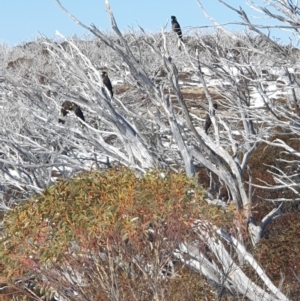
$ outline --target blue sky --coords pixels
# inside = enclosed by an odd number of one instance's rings
[[[39,32],[50,38],[54,37],[56,29],[66,37],[76,34],[81,37],[86,32],[73,22],[58,6],[54,0],[1,0],[0,36],[0,43],[5,43],[11,45],[15,45],[33,40],[39,36]],[[171,15],[176,15],[184,33],[192,27],[212,25],[204,16],[195,0],[111,0],[109,1],[120,29],[125,30],[130,27],[137,28],[137,23],[146,30],[152,32],[158,31],[169,21],[168,29],[170,29],[170,23],[169,19]],[[106,9],[104,0],[61,0],[62,4],[81,21],[87,25],[93,23],[100,29],[106,31],[110,31],[110,24]],[[202,3],[210,14],[219,22],[222,23],[233,21],[239,21],[239,17],[223,6],[216,0],[201,0]],[[251,12],[248,16],[259,14],[250,10],[243,0],[227,0],[228,3],[236,7],[242,6],[247,12]],[[283,33],[280,37],[284,37]]]

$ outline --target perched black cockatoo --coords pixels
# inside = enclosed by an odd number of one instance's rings
[[[85,121],[85,119],[82,111],[78,105],[76,103],[68,101],[64,101],[61,108],[61,114],[64,118],[69,112],[69,111],[73,111],[75,115],[83,121]],[[59,122],[64,124],[66,122],[62,119],[59,119]]]
[[[109,91],[111,95],[112,98],[113,96],[113,91],[111,82],[106,71],[103,71],[102,73],[102,77],[103,83]]]
[[[178,37],[182,42],[182,33],[180,25],[177,20],[175,16],[171,16],[172,29],[178,36]]]
[[[209,113],[208,115],[207,113],[206,118],[204,128],[206,134],[208,134],[208,130],[212,123]],[[215,111],[217,108],[217,104],[215,104],[217,103],[213,104],[213,115],[215,115]]]

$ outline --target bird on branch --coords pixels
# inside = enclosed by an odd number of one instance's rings
[[[175,16],[171,16],[171,18],[172,30],[177,34],[179,39],[182,41],[182,33],[180,25],[177,20]]]
[[[112,98],[113,96],[113,91],[111,82],[106,71],[103,71],[102,73],[102,77],[103,83],[109,91],[111,95]]]
[[[181,42],[183,42],[182,37],[182,33],[180,25],[177,20],[175,16],[171,16],[172,30],[177,34],[178,38],[178,49],[181,50]]]
[[[64,118],[69,112],[69,111],[73,111],[75,115],[83,121],[85,121],[85,119],[83,113],[81,109],[76,103],[68,101],[64,101],[61,108],[61,114]],[[64,124],[65,122],[64,120],[59,118],[59,122]]]
[[[210,114],[208,113],[207,113],[204,127],[205,133],[208,134],[208,130],[210,127],[212,123],[210,116]],[[215,104],[217,103],[213,104],[213,112],[212,114],[215,115],[215,111],[217,108],[217,104]]]

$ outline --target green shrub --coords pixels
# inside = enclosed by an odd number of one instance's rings
[[[106,300],[117,294],[128,300],[150,300],[155,296],[161,300],[175,289],[166,290],[166,286],[172,286],[172,281],[164,281],[162,272],[172,257],[173,252],[179,242],[193,239],[191,223],[194,219],[211,217],[218,224],[226,224],[231,219],[230,214],[218,213],[220,209],[206,204],[203,198],[203,190],[195,181],[182,174],[151,172],[142,177],[138,177],[129,169],[119,167],[103,172],[95,172],[83,173],[68,181],[64,180],[44,191],[41,195],[35,196],[19,205],[6,214],[4,221],[4,233],[0,246],[0,261],[4,264],[0,276],[13,285],[15,279],[27,279],[29,275],[35,275],[35,287],[39,290],[50,285],[53,290],[71,298],[68,293],[71,289],[90,296],[90,300]],[[63,276],[71,266],[72,272],[80,276],[83,288],[79,291],[74,283]],[[176,279],[176,290],[178,285]]]

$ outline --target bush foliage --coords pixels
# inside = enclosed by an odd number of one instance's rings
[[[88,295],[91,300],[107,300],[114,297],[129,300],[153,300],[155,295],[160,300],[177,300],[183,293],[188,299],[199,300],[213,300],[214,294],[210,287],[201,276],[177,263],[169,273],[165,266],[174,263],[173,253],[180,242],[195,240],[190,224],[196,219],[210,220],[222,228],[233,232],[232,224],[234,220],[241,218],[233,205],[224,210],[207,204],[204,199],[204,191],[195,179],[191,179],[182,173],[176,174],[169,172],[153,171],[140,178],[131,170],[120,166],[101,172],[97,171],[82,173],[70,180],[61,180],[55,185],[48,188],[40,195],[33,196],[31,199],[16,206],[5,215],[3,231],[0,246],[0,259],[1,263],[0,276],[1,282],[10,284],[10,290],[6,290],[8,299],[2,295],[2,300],[11,300],[11,294],[18,300],[37,298],[49,290],[47,301],[52,299],[54,293],[74,300],[74,292],[79,295],[78,300]],[[262,240],[255,253],[258,260],[265,268],[273,281],[280,281],[281,272],[288,278],[283,287],[291,295],[298,291],[292,271],[298,273],[297,257],[298,241],[294,231],[281,233],[278,228],[275,234],[271,225],[266,239]],[[298,229],[297,224],[286,223],[282,229],[288,230],[290,224]],[[288,252],[280,253],[285,245],[289,247],[291,257]],[[273,225],[282,225],[276,221]]]
[[[127,300],[151,300],[156,295],[161,300],[169,294],[164,288],[173,281],[165,281],[166,267],[172,260],[172,255],[179,242],[193,239],[191,224],[194,219],[211,216],[219,225],[228,224],[232,217],[230,212],[217,214],[220,210],[216,207],[207,205],[203,198],[203,190],[196,181],[182,174],[151,172],[142,177],[137,177],[132,170],[120,167],[101,172],[97,171],[81,174],[70,180],[62,180],[56,185],[47,188],[44,192],[17,206],[5,215],[4,231],[0,248],[0,255],[3,268],[0,273],[4,280],[13,284],[16,279],[27,279],[35,274],[35,287],[41,288],[50,285],[51,289],[65,296],[72,297],[67,291],[71,288],[79,294],[89,295],[91,300],[107,300],[117,293]],[[179,266],[171,273],[178,288]],[[176,295],[177,289],[170,287],[168,292]],[[70,273],[77,276],[75,283],[71,278]],[[83,288],[78,292],[78,281]],[[187,290],[190,296],[191,291]]]

